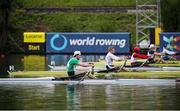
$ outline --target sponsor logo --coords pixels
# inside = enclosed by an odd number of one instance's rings
[[[129,34],[113,34],[115,35],[111,34],[82,34],[64,33],[47,33],[47,43],[46,41],[47,47],[46,45],[47,52],[57,52],[55,53],[61,52],[63,53],[72,52],[75,50],[81,50],[82,52],[93,53],[106,53],[107,51],[108,46],[114,46],[118,50],[117,52],[119,53],[124,52],[128,52],[129,50]],[[119,50],[120,49],[122,50]]]
[[[84,39],[70,39],[69,42],[70,40],[70,45],[73,46],[85,46],[83,45],[90,46],[112,46],[110,45],[119,46],[121,48],[125,47],[126,43],[126,40],[124,39],[95,39],[95,37],[89,38],[91,37],[88,37]]]
[[[51,46],[54,50],[59,51],[64,50],[67,46],[67,40],[65,36],[57,34],[56,34],[51,38],[50,43]],[[60,44],[54,42],[58,42],[59,40],[61,44],[62,43],[64,44],[60,46],[57,46]],[[62,39],[64,41],[61,41]]]
[[[24,32],[24,43],[45,43],[45,32]]]
[[[169,37],[163,36],[163,40],[165,43],[167,49],[171,51],[175,50],[180,51],[180,45],[179,47],[180,41],[180,36],[171,36]]]

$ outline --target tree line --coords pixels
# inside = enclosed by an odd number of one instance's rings
[[[11,33],[15,30],[16,30],[16,27],[12,25],[15,24],[12,19],[11,17],[14,11],[20,3],[16,0],[0,0],[0,55],[4,54],[9,51],[9,46],[12,46],[12,44],[15,44],[15,40],[11,37]],[[165,33],[166,32],[180,32],[180,6],[180,0],[161,0],[161,14],[162,20],[161,18],[162,28]],[[17,45],[16,45],[17,47],[19,46]]]
[[[161,19],[163,31],[166,32],[180,32],[180,0],[161,0],[161,13],[162,21]]]

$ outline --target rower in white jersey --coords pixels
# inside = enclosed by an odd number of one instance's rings
[[[112,46],[108,48],[108,52],[105,58],[106,64],[106,66],[107,70],[116,71],[116,67],[114,66],[113,61],[114,60],[118,61],[122,59],[121,58],[114,55],[115,51],[115,48]]]
[[[155,63],[159,60],[154,57],[156,56],[161,56],[163,54],[156,52],[156,46],[153,44],[151,44],[149,48],[149,50],[147,54],[149,57],[147,62],[148,64],[153,63]]]

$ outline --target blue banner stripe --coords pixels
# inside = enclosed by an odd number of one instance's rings
[[[114,46],[116,50],[116,53],[129,53],[130,49],[130,33],[47,33],[46,36],[46,51],[49,53],[72,53],[77,50],[81,51],[83,53],[107,53],[107,50],[109,46]]]

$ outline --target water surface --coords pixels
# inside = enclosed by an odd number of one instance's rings
[[[133,85],[79,85],[64,85],[56,83],[26,83],[22,84],[0,84],[0,109],[8,109],[25,110],[23,109],[30,110],[46,109],[51,110],[80,110],[78,109],[88,110],[86,109],[92,110],[96,109],[97,110],[120,110],[118,109],[125,110],[135,109],[138,110],[142,109],[155,110],[164,110],[168,109],[169,110],[173,110],[180,109],[180,84],[158,85],[145,85],[141,84]]]

